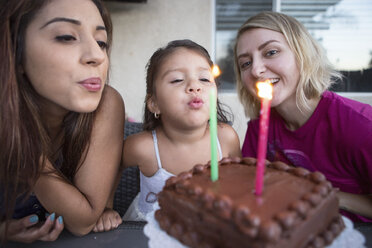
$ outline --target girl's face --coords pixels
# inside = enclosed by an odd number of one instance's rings
[[[209,118],[209,95],[210,91],[216,91],[216,85],[212,75],[210,66],[207,60],[200,54],[192,50],[184,48],[178,48],[164,59],[155,80],[155,85],[156,91],[154,95],[149,101],[148,106],[151,112],[160,113],[163,125],[171,122],[178,127],[185,128],[199,126],[206,124]]]
[[[290,48],[283,34],[271,30],[260,28],[256,28],[248,30],[240,36],[237,42],[237,55],[241,78],[246,88],[252,95],[257,96],[256,82],[270,79],[273,85],[273,92],[272,107],[283,107],[289,104],[293,104],[295,101],[296,88],[299,81],[299,71],[294,54]]]
[[[25,51],[23,65],[24,71],[37,93],[41,96],[43,110],[63,113],[67,111],[73,111],[82,113],[94,111],[99,104],[107,75],[109,61],[106,49],[107,36],[102,18],[95,4],[90,0],[53,0],[38,12],[26,30],[25,39]]]

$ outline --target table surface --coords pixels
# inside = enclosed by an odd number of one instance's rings
[[[143,232],[143,228],[146,222],[124,222],[116,229],[108,232],[98,233],[91,233],[83,237],[78,237],[74,236],[67,231],[63,231],[57,241],[51,242],[37,242],[30,244],[11,243],[7,243],[4,248],[24,247],[29,248],[41,248],[45,247],[52,248],[83,248],[87,247],[94,248],[104,248],[108,247],[113,248],[121,248],[125,247],[138,248],[148,248],[148,239]],[[366,240],[365,244],[367,248],[372,248],[372,223],[359,223],[355,224],[355,228],[361,232],[365,236]]]
[[[126,247],[137,248],[148,248],[148,239],[143,232],[143,228],[146,222],[137,222],[125,221],[116,229],[108,232],[96,233],[92,232],[82,237],[77,237],[65,230],[61,234],[57,240],[52,242],[43,242],[39,241],[31,244],[7,243],[4,248],[17,248],[21,247],[32,248],[83,248],[87,247],[92,248],[122,248]]]

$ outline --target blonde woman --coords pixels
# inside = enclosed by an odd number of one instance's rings
[[[327,90],[336,78],[340,78],[340,74],[333,70],[321,47],[311,36],[301,23],[289,16],[280,13],[270,12],[262,12],[248,19],[241,27],[238,32],[234,53],[238,95],[245,109],[246,114],[250,119],[245,139],[242,148],[242,155],[257,157],[257,145],[259,125],[259,115],[260,101],[257,95],[256,81],[270,80],[273,87],[273,97],[272,101],[268,136],[267,159],[271,161],[279,160],[295,166],[303,167],[311,171],[321,171],[334,186],[339,188],[340,206],[343,213],[354,221],[372,222],[372,107],[340,96]]]

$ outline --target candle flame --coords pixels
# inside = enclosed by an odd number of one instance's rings
[[[212,74],[214,78],[218,78],[216,77],[220,76],[221,72],[219,66],[215,64],[212,66]]]
[[[271,82],[269,79],[268,79],[263,82],[257,82],[256,86],[258,90],[258,96],[262,98],[265,98],[270,100],[272,99],[272,95],[273,89]]]

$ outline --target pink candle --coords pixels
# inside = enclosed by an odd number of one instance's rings
[[[258,82],[257,84],[258,92],[258,96],[261,97],[261,105],[259,127],[258,148],[256,170],[255,195],[260,196],[262,193],[263,189],[265,165],[267,146],[268,129],[269,121],[270,108],[272,96],[272,86],[269,79],[264,82]]]

